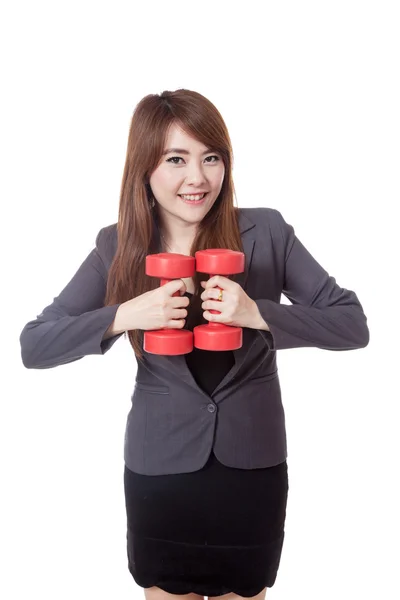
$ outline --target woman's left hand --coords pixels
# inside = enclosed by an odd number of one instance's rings
[[[218,275],[210,277],[209,281],[201,282],[201,284],[204,288],[200,298],[203,300],[202,307],[205,311],[203,315],[206,320],[225,324],[230,326],[256,328],[260,323],[261,316],[257,304],[245,292],[239,284],[223,276]],[[223,296],[221,301],[218,300],[219,292],[221,288],[223,291]],[[209,312],[209,310],[215,310],[220,311],[220,314],[214,314]]]

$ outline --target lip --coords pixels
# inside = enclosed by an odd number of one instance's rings
[[[203,191],[193,192],[192,190],[192,192],[177,194],[181,196],[184,195],[198,195],[208,193],[207,191]]]

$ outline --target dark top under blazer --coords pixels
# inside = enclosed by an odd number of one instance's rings
[[[287,458],[285,419],[278,374],[276,351],[289,348],[312,347],[335,351],[362,348],[369,344],[369,330],[363,308],[354,292],[338,286],[336,282],[313,257],[295,235],[294,228],[286,222],[278,210],[260,207],[239,209],[239,221],[245,256],[245,271],[234,278],[256,303],[271,332],[243,327],[243,346],[233,352],[235,363],[210,396],[199,387],[189,369],[184,356],[163,356],[144,353],[144,364],[139,361],[131,407],[127,419],[124,447],[124,459],[128,468],[140,474],[155,475],[197,471],[205,465],[212,449],[220,462],[227,466],[246,469],[262,468],[279,464]],[[104,307],[107,274],[116,249],[117,235],[116,223],[101,229],[96,238],[96,245],[63,290],[43,312],[25,325],[20,336],[22,362],[26,368],[50,368],[81,359],[86,355],[105,354],[123,333],[103,341],[102,336],[111,323],[120,304]],[[292,304],[280,304],[282,292]]]

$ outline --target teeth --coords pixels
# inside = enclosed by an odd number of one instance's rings
[[[202,194],[198,195],[181,195],[182,198],[189,200],[198,200],[202,199],[205,195],[206,194]]]

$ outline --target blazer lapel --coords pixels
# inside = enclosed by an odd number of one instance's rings
[[[243,273],[235,274],[235,281],[240,284],[243,289],[246,290],[247,283],[252,260],[255,241],[255,235],[252,231],[256,224],[250,220],[240,211],[239,214],[239,225],[245,256],[245,269]],[[177,377],[184,381],[199,392],[209,397],[203,389],[199,387],[186,363],[185,355],[171,356],[159,356],[156,357],[161,361],[161,366],[165,366],[168,370],[175,372]],[[223,379],[214,390],[213,395],[228,384],[238,371],[250,349],[254,339],[253,332],[247,328],[243,328],[243,343],[241,348],[233,351],[235,363]]]

